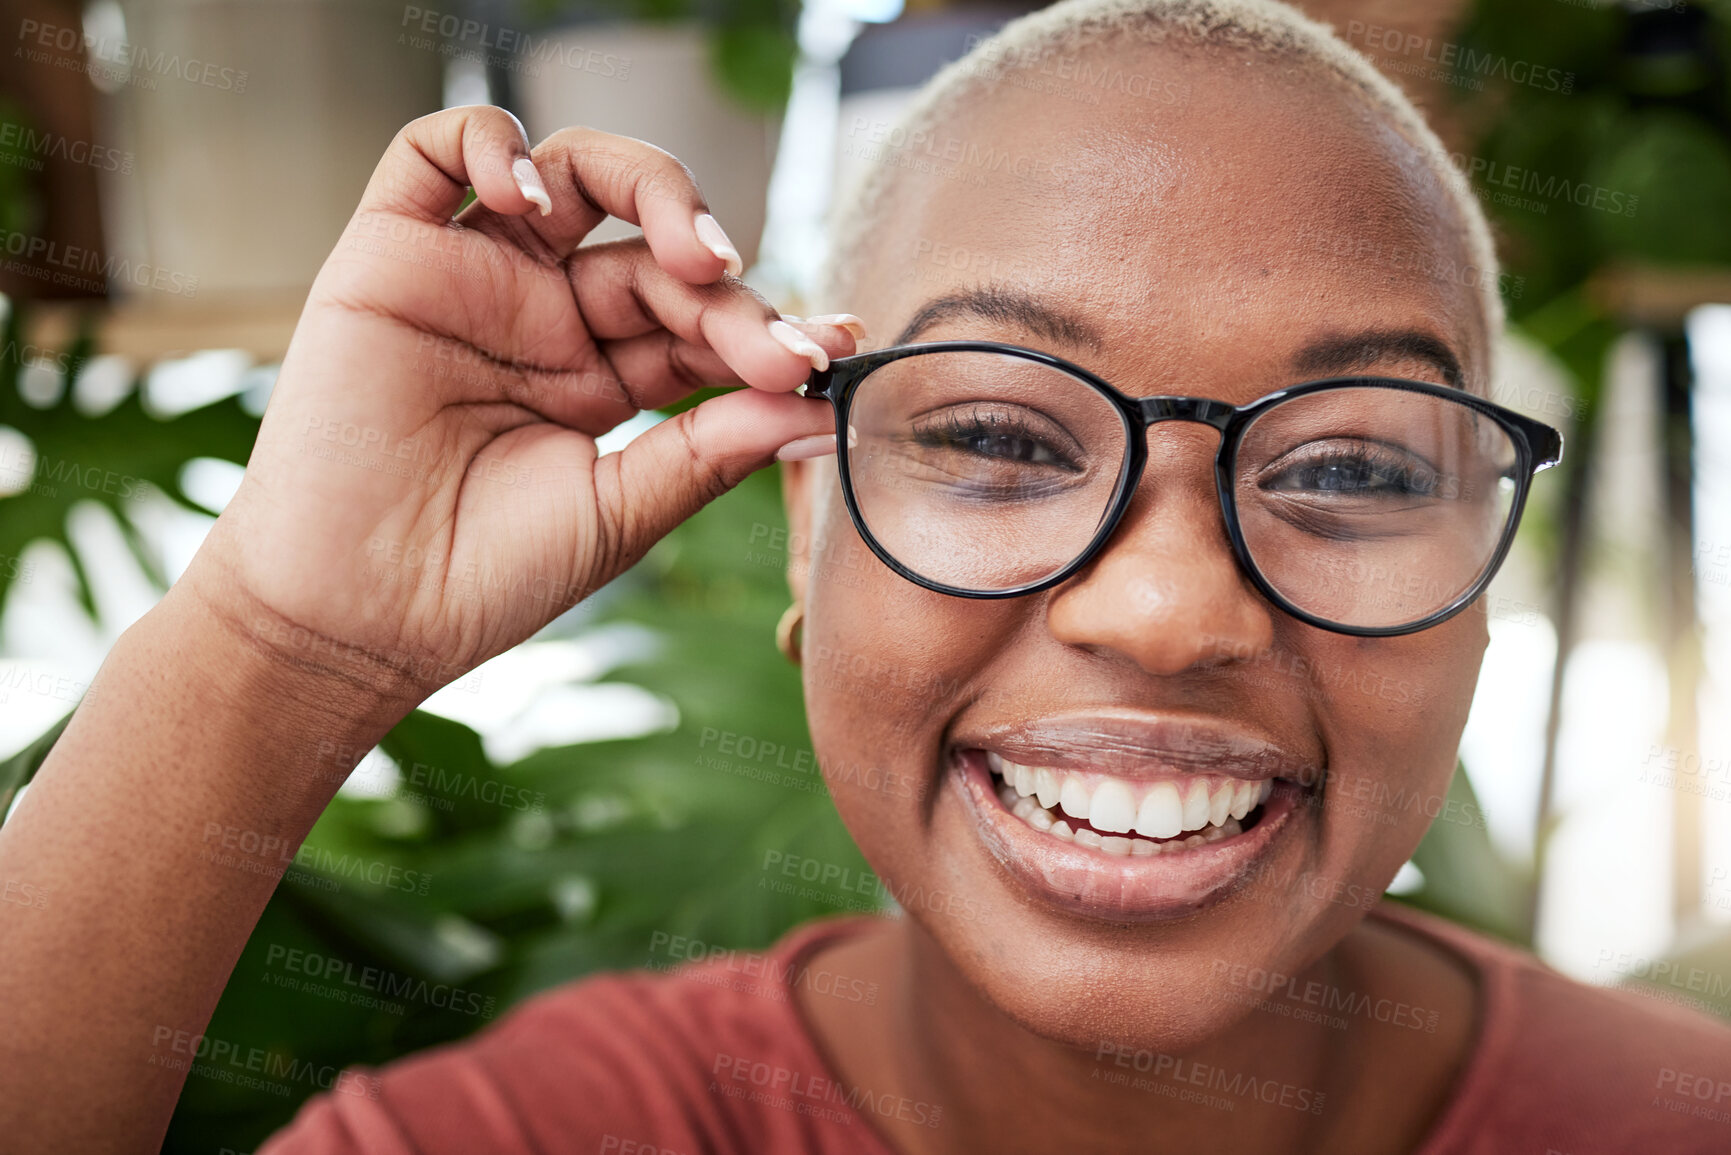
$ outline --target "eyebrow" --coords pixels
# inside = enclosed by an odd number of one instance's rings
[[[906,344],[938,324],[958,318],[972,318],[1014,325],[1052,341],[1098,349],[1104,343],[1097,329],[1075,316],[1020,291],[1005,288],[987,287],[964,291],[932,300],[917,312],[896,339],[895,344]]]
[[[895,344],[908,344],[936,325],[962,317],[1012,324],[1051,340],[1096,349],[1105,344],[1098,330],[1077,317],[1018,290],[986,286],[933,299],[919,310],[895,339]],[[1397,359],[1421,361],[1435,368],[1448,386],[1464,388],[1465,376],[1458,358],[1444,340],[1421,330],[1378,330],[1325,337],[1306,346],[1293,357],[1293,368],[1301,374],[1322,375],[1362,370],[1384,360]]]
[[[1305,374],[1345,373],[1367,368],[1380,361],[1398,359],[1426,362],[1437,370],[1449,386],[1464,389],[1464,375],[1459,360],[1446,343],[1433,335],[1419,330],[1376,330],[1360,333],[1326,337],[1307,346],[1294,356],[1292,363],[1296,371]]]

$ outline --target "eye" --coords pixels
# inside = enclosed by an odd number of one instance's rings
[[[1260,488],[1268,491],[1363,497],[1446,498],[1447,479],[1417,455],[1378,443],[1358,442],[1354,443],[1318,443],[1297,447],[1266,467]]]
[[[927,435],[916,438],[920,443],[931,448],[954,448],[980,456],[1022,463],[1049,465],[1062,465],[1061,460],[1051,449],[1034,438],[1011,431],[974,427],[950,430],[942,438]]]
[[[911,434],[912,443],[924,449],[962,453],[995,462],[1049,467],[1079,473],[1083,468],[1058,442],[1062,440],[1051,430],[1041,428],[1013,411],[1004,409],[972,408],[931,415],[916,424]]]

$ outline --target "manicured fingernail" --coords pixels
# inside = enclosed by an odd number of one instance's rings
[[[711,214],[703,213],[695,217],[695,231],[701,243],[719,259],[724,261],[727,273],[738,277],[744,268],[740,255],[718,222]]]
[[[791,325],[781,319],[769,323],[768,330],[771,336],[791,352],[799,356],[808,358],[813,368],[820,371],[829,368],[829,357],[824,349]]]
[[[776,459],[783,462],[807,460],[834,454],[837,448],[836,435],[831,433],[800,437],[782,446],[776,453]]]
[[[857,342],[866,338],[867,331],[863,321],[856,316],[849,314],[834,314],[804,318],[806,324],[828,325],[847,329]]]
[[[542,179],[532,160],[524,156],[513,162],[511,169],[514,180],[524,198],[537,205],[542,216],[550,215],[552,208],[550,197]]]

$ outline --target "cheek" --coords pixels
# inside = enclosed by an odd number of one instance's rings
[[[920,883],[927,802],[935,788],[945,716],[933,708],[955,693],[952,673],[922,656],[920,648],[908,645],[906,633],[894,617],[882,612],[877,599],[851,589],[820,588],[808,604],[803,680],[813,746],[837,812],[874,871],[898,900],[908,887]]]
[[[816,495],[814,551],[806,593],[802,674],[810,732],[837,810],[874,868],[887,878],[906,878],[923,856],[918,853],[930,797],[938,787],[945,733],[958,708],[978,694],[1004,645],[1014,637],[1026,609],[1002,603],[957,599],[925,590],[894,574],[876,558],[855,532],[835,485]]]
[[[1328,755],[1327,779],[1321,800],[1323,867],[1333,878],[1359,885],[1384,885],[1410,856],[1433,821],[1456,820],[1447,795],[1486,640],[1482,616],[1470,610],[1443,625],[1407,638],[1371,640],[1337,639],[1321,647],[1315,658],[1318,724]]]
[[[1026,608],[936,594],[899,577],[879,560],[855,531],[833,479],[822,484],[816,495],[814,550],[806,589],[804,684],[814,738],[843,748],[868,747],[889,758],[906,748],[923,758],[974,683],[991,668],[993,655],[1014,632]]]
[[[923,593],[888,570],[856,534],[834,483],[820,487],[814,511],[815,544],[806,591],[802,678],[812,740],[838,813],[882,878],[899,877],[897,847],[914,837],[922,802],[933,787],[932,774],[943,718],[933,707],[958,694],[958,675],[940,647],[927,644],[934,624],[922,620],[914,594]]]

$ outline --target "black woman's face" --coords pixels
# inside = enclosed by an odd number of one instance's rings
[[[1202,425],[1166,423],[1149,430],[1149,461],[1131,510],[1102,555],[1060,587],[1028,597],[995,601],[952,598],[916,587],[875,561],[852,530],[828,459],[797,470],[789,488],[795,529],[821,546],[794,583],[806,605],[804,677],[812,734],[842,816],[878,874],[977,990],[1037,1033],[1087,1046],[1108,1038],[1178,1045],[1212,1035],[1244,1013],[1223,975],[1239,964],[1294,974],[1330,948],[1380,895],[1442,804],[1487,635],[1478,611],[1404,638],[1356,639],[1300,624],[1266,603],[1235,566],[1211,474],[1217,434]],[[878,341],[894,340],[933,301],[951,302],[916,339],[988,338],[1044,349],[1079,363],[1133,395],[1184,394],[1243,404],[1295,382],[1353,371],[1447,383],[1437,359],[1378,350],[1377,335],[1418,334],[1452,351],[1468,387],[1483,390],[1487,344],[1472,285],[1439,272],[1468,264],[1459,226],[1418,154],[1359,103],[1279,65],[1224,54],[1211,62],[1146,50],[1128,65],[1177,82],[1092,106],[1004,85],[941,131],[942,174],[908,173],[850,300]],[[1169,808],[1175,790],[1186,832],[1150,853],[1076,822],[1051,823],[1074,808]],[[995,769],[1009,761],[1061,802],[1021,818],[1002,801]],[[987,289],[1024,299],[1029,309],[970,309],[969,295]]]

